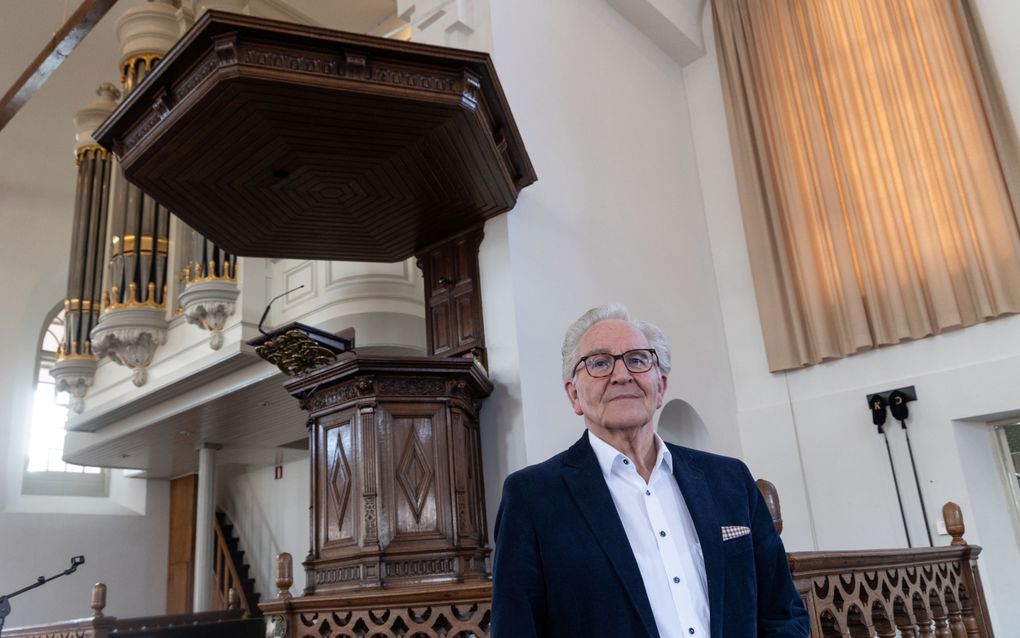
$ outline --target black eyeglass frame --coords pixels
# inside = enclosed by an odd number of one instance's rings
[[[617,361],[622,361],[626,369],[633,374],[640,374],[649,371],[657,365],[658,357],[654,348],[639,348],[629,350],[620,354],[612,354],[603,352],[595,353],[581,357],[573,370],[573,375],[576,375],[578,367],[584,364],[584,368],[591,378],[604,378],[612,375]],[[612,357],[613,363],[607,374],[599,376],[593,375],[586,362],[590,357],[607,356]],[[628,363],[625,357],[634,352],[650,352],[652,357],[652,362],[648,369],[641,370],[633,370]]]

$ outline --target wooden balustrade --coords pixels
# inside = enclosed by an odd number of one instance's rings
[[[951,545],[932,548],[891,550],[794,552],[787,554],[792,574],[810,615],[813,637],[993,638],[993,633],[977,564],[981,549],[963,540],[965,528],[960,507],[950,502],[943,507],[943,518],[952,537]],[[293,597],[293,558],[284,552],[276,560],[277,599],[259,605],[266,616],[266,635],[324,638],[427,636],[437,638],[480,638],[488,636],[491,610],[491,583],[483,582],[375,589]],[[127,636],[191,635],[188,628],[223,623],[209,635],[228,636],[228,626],[245,616],[239,596],[229,589],[221,596],[229,610],[171,616],[119,619],[104,615],[107,588],[101,582],[93,587],[90,618],[3,631],[4,638],[109,638],[113,635]],[[778,494],[770,482],[757,482],[778,529],[782,531]]]
[[[929,548],[892,550],[796,552],[787,554],[795,584],[803,599],[812,622],[812,636],[818,638],[867,636],[917,638],[959,638],[970,637],[991,638],[993,634],[977,565],[981,547],[966,544],[963,538],[964,527],[962,514],[958,505],[949,501],[943,508],[943,517],[953,540],[949,546]],[[758,484],[780,533],[782,529],[778,496],[773,485],[759,479]]]
[[[243,611],[235,607],[219,611],[196,613],[118,619],[104,614],[107,598],[107,586],[101,582],[92,587],[90,605],[93,613],[91,617],[27,627],[3,629],[2,638],[110,638],[114,636],[132,636],[188,633],[192,628],[213,626],[226,628],[242,618]],[[225,637],[231,634],[226,630],[214,632]],[[244,627],[245,631],[250,632],[250,627]]]
[[[214,521],[215,541],[214,553],[213,596],[212,606],[214,610],[240,609],[244,618],[260,615],[254,601],[248,600],[238,567],[231,553],[226,535],[220,520],[217,516]]]
[[[491,583],[485,581],[459,584],[437,584],[430,586],[401,587],[390,590],[376,588],[366,590],[294,597],[290,593],[293,566],[290,554],[284,553],[277,557],[276,565],[277,599],[261,604],[267,626],[267,636],[325,638],[404,638],[412,636],[434,638],[481,638],[489,636],[491,608]]]

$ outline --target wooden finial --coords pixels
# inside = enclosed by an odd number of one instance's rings
[[[103,611],[106,605],[107,595],[107,587],[104,583],[100,582],[92,586],[91,604],[91,608],[93,611],[93,618],[102,618],[104,615]]]
[[[289,590],[293,583],[293,560],[290,553],[284,552],[277,555],[275,564],[276,572],[276,584],[279,590],[278,599],[285,600],[293,597]]]
[[[781,534],[783,530],[783,523],[781,513],[780,502],[777,490],[772,482],[762,479],[757,479],[756,484],[767,506],[778,533]]]
[[[234,610],[239,609],[239,598],[237,593],[235,589],[231,587],[228,589],[227,598],[227,610]]]
[[[962,546],[967,544],[963,537],[965,531],[965,527],[961,509],[955,502],[947,502],[942,509],[943,518],[947,531],[952,537],[951,546]]]

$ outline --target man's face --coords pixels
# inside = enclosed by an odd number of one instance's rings
[[[622,360],[617,360],[610,376],[594,378],[585,370],[583,364],[577,367],[571,380],[565,382],[565,390],[577,414],[583,416],[588,427],[597,434],[609,435],[613,432],[651,426],[654,414],[662,404],[667,381],[656,365],[646,372],[634,373],[628,371]],[[625,321],[619,320],[606,320],[593,325],[581,338],[578,349],[579,357],[600,353],[619,354],[636,349],[648,349],[650,345],[642,332]]]

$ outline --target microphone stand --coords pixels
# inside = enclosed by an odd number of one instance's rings
[[[84,555],[71,557],[71,565],[63,571],[48,578],[41,576],[32,584],[11,593],[0,596],[0,632],[2,632],[4,621],[11,611],[10,599],[31,590],[39,587],[51,581],[63,576],[69,575],[75,572],[77,568],[85,563]]]

